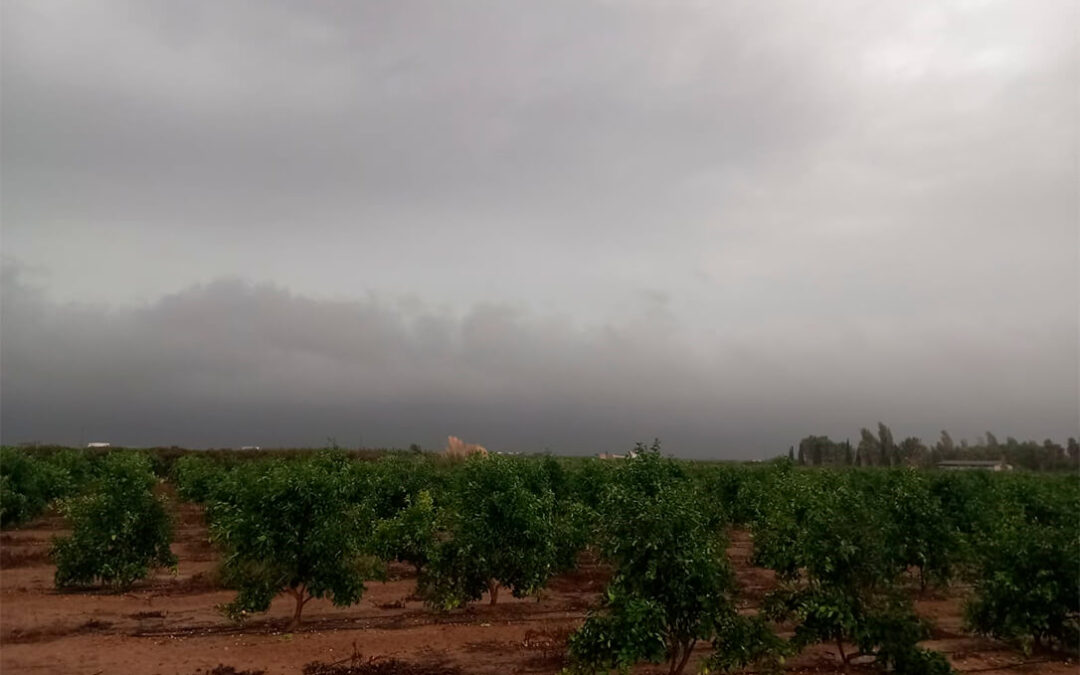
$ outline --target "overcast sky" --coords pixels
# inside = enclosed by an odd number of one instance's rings
[[[658,435],[676,455],[725,458],[773,456],[810,432],[857,438],[859,427],[886,421],[898,437],[981,434],[1064,440],[1078,425],[1080,1],[599,2],[565,1],[226,2],[5,0],[2,7],[2,302],[0,306],[1,440],[209,446],[294,445],[441,446],[449,433],[493,448],[578,453],[621,450]]]

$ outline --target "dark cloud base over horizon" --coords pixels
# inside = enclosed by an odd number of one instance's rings
[[[64,443],[101,440],[127,445],[318,447],[331,437],[344,446],[436,448],[449,433],[502,450],[577,454],[628,449],[636,441],[661,437],[668,452],[698,458],[759,458],[777,455],[808,433],[857,438],[859,427],[885,420],[899,437],[915,434],[932,441],[940,429],[971,438],[987,430],[1024,439],[1074,436],[1077,424],[1076,359],[1066,362],[1076,326],[1025,326],[1026,353],[1017,359],[1009,335],[964,339],[931,326],[908,326],[885,342],[854,331],[838,331],[829,343],[811,344],[794,335],[733,336],[708,344],[655,304],[629,320],[584,325],[507,306],[480,305],[461,315],[371,296],[358,300],[314,300],[273,285],[226,279],[192,287],[143,306],[117,307],[56,303],[20,279],[18,267],[8,264],[3,275],[0,412],[3,443],[37,441]]]

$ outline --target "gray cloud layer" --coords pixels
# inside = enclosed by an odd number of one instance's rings
[[[347,444],[437,446],[449,432],[502,448],[580,452],[626,448],[635,440],[660,436],[680,455],[713,457],[754,457],[776,452],[812,429],[842,436],[881,417],[895,424],[898,433],[934,434],[942,427],[971,434],[990,428],[1021,436],[1072,434],[1076,407],[1074,346],[1068,325],[986,326],[990,333],[973,342],[957,334],[980,329],[957,321],[935,325],[882,324],[875,332],[835,328],[826,341],[800,331],[747,333],[715,341],[707,349],[656,300],[623,323],[585,326],[504,306],[480,305],[459,316],[372,298],[360,301],[315,301],[275,287],[224,280],[186,290],[139,309],[117,310],[51,303],[8,271],[4,279],[3,440],[104,438],[125,444],[183,443],[191,445],[317,445],[330,435]]]
[[[102,435],[132,443],[318,443],[328,434],[349,443],[432,444],[449,432],[496,445],[564,450],[612,449],[658,434],[687,453],[745,456],[774,452],[810,431],[845,435],[882,418],[902,432],[1070,436],[1078,426],[1077,55],[1075,2],[543,2],[80,2],[12,0],[3,6],[3,173],[2,437],[6,441]]]

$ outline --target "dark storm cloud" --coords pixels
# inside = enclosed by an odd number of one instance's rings
[[[5,269],[2,320],[3,440],[77,440],[84,435],[131,443],[314,444],[331,435],[347,443],[431,445],[450,432],[497,446],[572,451],[615,448],[659,435],[683,453],[750,456],[777,452],[807,432],[849,435],[879,419],[927,438],[946,426],[958,435],[1068,436],[1078,427],[1077,42],[1074,2],[517,2],[82,2],[11,0],[3,6],[2,210]]]
[[[774,17],[790,30],[796,18],[746,7],[721,14],[646,6],[621,8],[587,3],[429,3],[289,5],[274,12],[242,4],[195,4],[179,13],[174,4],[133,3],[125,14],[84,9],[60,19],[27,6],[14,14],[24,31],[11,31],[8,122],[14,132],[7,151],[18,167],[90,169],[140,185],[168,182],[173,190],[205,190],[217,219],[243,227],[219,208],[238,187],[275,197],[278,188],[322,191],[342,199],[346,190],[383,201],[423,199],[492,201],[499,205],[556,191],[581,191],[581,200],[609,182],[622,186],[667,172],[738,163],[783,147],[789,152],[827,125],[829,89],[817,69],[797,68],[797,59],[812,47],[804,40],[748,39],[745,30]]]
[[[420,262],[418,293],[431,278],[453,269],[454,262],[525,276],[524,296],[545,283],[524,270],[550,264],[608,274],[670,238],[670,231],[711,218],[719,188],[700,179],[742,175],[761,165],[789,164],[843,122],[834,57],[803,34],[804,15],[745,3],[723,8],[592,3],[323,3],[319,4],[135,3],[104,6],[16,3],[8,8],[4,46],[5,220],[10,248],[22,259],[51,260],[59,276],[89,248],[126,260],[145,278],[165,274],[184,284],[235,271],[246,259],[258,259],[273,278],[323,293],[335,283],[323,274],[291,274],[286,269],[300,239],[302,267],[324,257],[345,264],[344,251],[398,289],[405,281],[383,261]],[[131,284],[104,270],[93,281],[97,299],[132,298]],[[478,294],[486,282],[465,271],[456,284],[465,296]],[[177,287],[145,282],[157,294]]]
[[[969,344],[936,326],[883,325],[879,334],[839,330],[828,342],[816,343],[801,333],[735,336],[698,350],[691,335],[667,313],[663,298],[646,299],[637,316],[620,324],[575,325],[564,317],[542,317],[511,307],[477,306],[460,317],[371,297],[357,301],[314,301],[275,287],[224,280],[192,288],[145,307],[122,310],[50,303],[9,268],[3,284],[3,442],[104,440],[135,445],[176,442],[191,445],[319,445],[330,435],[342,444],[439,446],[448,433],[473,438],[494,448],[577,453],[629,447],[634,441],[659,436],[679,455],[705,457],[751,457],[777,453],[812,429],[843,435],[886,415],[900,433],[934,434],[944,424],[961,433],[1066,434],[1076,399],[1067,358],[1051,363],[1044,356],[1069,354],[1065,325],[1030,326]],[[1014,341],[1022,336],[1027,346],[1017,359]]]

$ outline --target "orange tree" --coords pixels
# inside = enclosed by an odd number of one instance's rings
[[[865,479],[860,488],[869,495],[874,495],[876,503],[880,505],[882,518],[888,523],[892,534],[888,543],[895,561],[904,568],[913,567],[918,570],[918,577],[921,588],[925,590],[928,584],[941,585],[948,583],[962,562],[963,548],[962,530],[946,515],[942,502],[932,490],[932,483],[926,472],[908,468],[878,472],[859,472],[853,475]]]
[[[498,456],[490,457],[473,456],[455,472],[445,508],[440,509],[435,545],[428,551],[428,562],[419,580],[420,592],[432,606],[449,609],[480,598],[488,590],[491,604],[496,604],[500,586],[508,588],[516,598],[537,593],[555,573],[572,565],[578,544],[572,524],[574,507],[557,499],[547,468],[538,462]]]
[[[965,608],[969,627],[980,633],[1019,642],[1026,652],[1033,647],[1077,650],[1080,646],[1080,523],[1080,485],[1075,477],[1019,476],[999,478],[996,504],[990,526],[976,539],[973,569],[974,595]]]
[[[71,536],[54,539],[51,555],[56,565],[55,582],[58,587],[93,583],[97,581],[123,588],[149,575],[153,568],[175,566],[176,560],[170,549],[172,529],[163,498],[152,493],[157,480],[152,472],[149,458],[144,454],[123,451],[110,453],[101,460],[95,477],[80,495],[61,501],[61,509],[73,530]]]
[[[380,567],[364,554],[373,522],[368,508],[353,499],[353,484],[345,460],[327,455],[307,460],[275,461],[238,467],[229,473],[226,486],[215,491],[220,496],[207,508],[212,538],[222,550],[222,580],[237,591],[236,599],[223,608],[230,617],[241,618],[253,612],[266,612],[275,596],[283,593],[295,599],[294,614],[288,626],[290,630],[300,626],[304,606],[311,598],[328,598],[338,607],[357,603],[365,590],[365,579],[380,576]]]
[[[376,524],[370,542],[370,550],[382,560],[406,562],[413,565],[419,575],[426,565],[437,542],[437,512],[444,503],[449,471],[421,455],[391,455],[374,462],[366,462],[352,467],[356,492],[355,499],[365,502],[376,519]]]
[[[193,453],[179,457],[173,464],[170,471],[171,482],[176,486],[177,494],[181,499],[200,503],[205,503],[211,501],[215,489],[224,483],[223,479],[227,474],[232,465],[220,460],[213,460]]]
[[[348,468],[354,477],[354,487],[357,491],[355,498],[368,503],[375,517],[381,520],[395,517],[402,511],[416,504],[421,492],[426,491],[437,503],[441,502],[449,472],[439,467],[437,462],[422,455],[404,455],[399,453],[385,456],[375,461],[354,463]]]
[[[898,582],[906,567],[890,543],[901,535],[887,510],[869,486],[842,472],[798,471],[776,483],[769,504],[754,524],[756,561],[775,570],[783,584],[767,598],[766,609],[773,618],[791,620],[796,624],[792,644],[797,650],[814,643],[834,643],[845,670],[855,656],[874,656],[878,663],[900,673],[929,675],[952,672],[942,655],[919,648],[917,642],[927,636],[926,628],[915,614],[910,601],[902,592]]]
[[[719,670],[735,668],[773,653],[779,642],[760,620],[739,616],[735,606],[735,579],[725,556],[725,543],[711,510],[699,501],[695,488],[678,464],[660,457],[658,444],[650,449],[638,446],[638,457],[627,460],[607,490],[601,509],[601,538],[603,553],[616,569],[601,604],[569,640],[571,670],[576,673],[623,672],[640,662],[667,663],[670,675],[683,673],[698,642],[711,642],[714,648],[708,667]]]
[[[87,452],[69,449],[52,452],[28,452],[10,447],[2,447],[0,451],[0,528],[19,524],[40,515],[54,499],[73,496],[91,480],[95,468]]]
[[[407,497],[405,506],[390,517],[378,520],[369,547],[376,556],[387,561],[395,560],[412,564],[419,576],[428,561],[432,551],[436,544],[436,507],[430,491],[422,490],[414,497]]]

